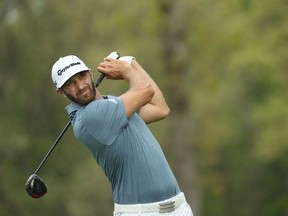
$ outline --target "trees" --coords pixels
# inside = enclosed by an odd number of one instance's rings
[[[107,179],[96,166],[89,154],[74,138],[71,131],[67,133],[40,174],[48,186],[49,195],[41,200],[32,200],[25,194],[24,183],[55,139],[68,119],[64,108],[67,102],[53,94],[54,88],[50,76],[51,64],[60,56],[73,53],[81,56],[94,71],[99,61],[110,52],[116,50],[123,54],[134,54],[161,87],[171,108],[171,117],[151,127],[161,143],[167,143],[163,148],[180,184],[197,215],[287,215],[287,141],[287,84],[287,4],[284,0],[267,1],[224,0],[220,1],[170,1],[164,0],[141,2],[125,1],[84,1],[37,1],[33,0],[17,1],[5,0],[0,3],[1,82],[0,89],[1,102],[0,145],[0,177],[1,181],[0,194],[1,215],[28,215],[40,213],[44,215],[87,215],[94,214],[111,215],[112,202]],[[122,83],[105,80],[100,91],[117,94],[127,88]],[[66,195],[69,190],[74,196]]]

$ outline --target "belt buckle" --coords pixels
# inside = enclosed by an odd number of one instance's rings
[[[166,201],[159,203],[159,213],[166,213],[175,211],[175,201]]]

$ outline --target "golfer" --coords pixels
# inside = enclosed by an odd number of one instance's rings
[[[117,59],[107,58],[96,68],[99,72],[105,74],[107,79],[123,80],[128,83],[128,90],[118,97],[102,95],[94,85],[92,70],[85,65],[83,61],[72,54],[59,59],[52,67],[52,79],[56,86],[56,92],[68,98],[72,103],[66,107],[68,113],[72,122],[74,133],[78,140],[90,150],[93,156],[108,178],[111,184],[114,203],[114,216],[131,216],[135,215],[150,216],[176,216],[193,216],[191,209],[179,187],[159,144],[146,125],[164,119],[170,112],[162,93],[157,85],[139,64],[134,57],[127,56]]]

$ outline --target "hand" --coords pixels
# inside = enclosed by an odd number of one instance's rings
[[[119,60],[110,58],[105,58],[103,62],[99,64],[99,65],[97,68],[98,71],[105,74],[107,79],[115,79],[113,80],[121,79],[125,79],[133,70],[132,66],[128,63],[124,61]]]

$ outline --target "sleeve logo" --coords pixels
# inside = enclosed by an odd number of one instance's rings
[[[114,98],[108,99],[109,102],[116,104],[118,104],[117,100]]]

